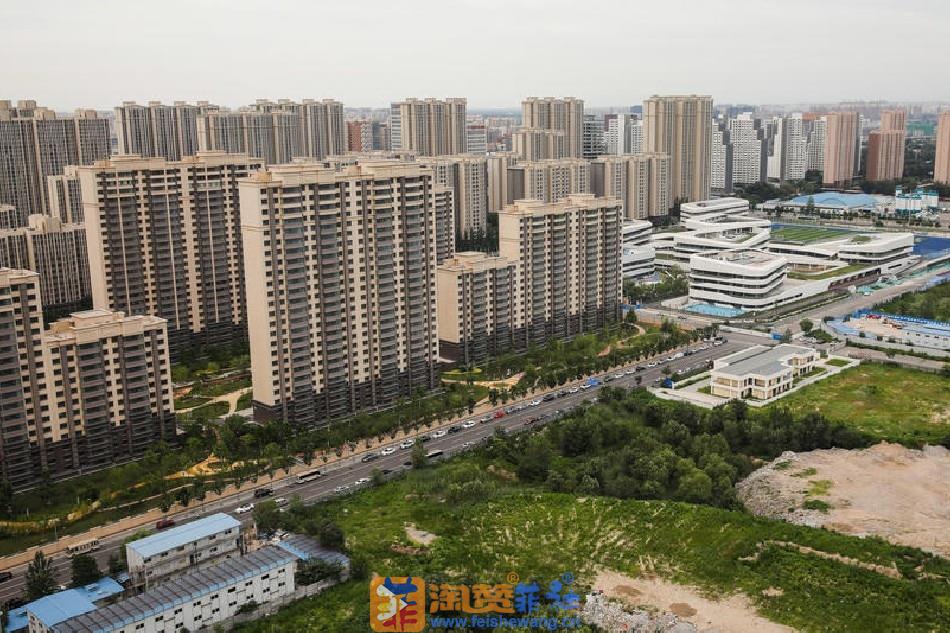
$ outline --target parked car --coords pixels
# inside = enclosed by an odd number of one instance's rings
[[[254,507],[254,503],[250,503],[243,505],[236,508],[235,511],[238,514],[242,514],[247,513],[252,511]]]
[[[272,495],[274,491],[270,488],[265,487],[259,488],[254,490],[253,496],[256,498],[260,498]]]
[[[155,523],[156,530],[163,530],[172,527],[176,524],[175,520],[168,518],[162,518]]]

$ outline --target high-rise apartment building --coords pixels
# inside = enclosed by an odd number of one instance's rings
[[[670,195],[669,156],[661,154],[636,154],[638,155],[604,156],[591,161],[591,192],[596,196],[621,200],[624,219],[640,219],[667,215],[672,205]]]
[[[433,171],[415,163],[390,161],[352,165],[340,171],[313,164],[283,165],[259,172],[239,184],[248,295],[256,298],[248,307],[255,412],[263,417],[312,424],[366,408],[385,405],[404,395],[433,388],[437,384],[438,339],[435,296],[436,240]]]
[[[77,165],[66,166],[62,175],[51,176],[47,177],[48,197],[48,215],[58,218],[64,223],[71,223],[82,224],[84,221]]]
[[[813,113],[807,113],[803,115],[803,124],[805,129],[806,141],[806,171],[824,171],[825,138],[827,125],[827,121],[824,116]]]
[[[860,155],[860,115],[856,112],[835,112],[824,115],[826,119],[823,183],[827,185],[842,186],[848,186],[857,174],[857,168]]]
[[[550,97],[545,98],[529,97],[522,101],[522,127],[563,131],[565,138],[566,156],[579,158],[583,156],[584,126],[584,100],[571,97],[567,97],[562,99]]]
[[[603,120],[601,117],[591,114],[584,115],[583,130],[583,143],[582,154],[585,159],[592,159],[605,154],[604,129]]]
[[[443,100],[428,98],[423,100],[411,98],[401,102],[392,103],[390,118],[391,146],[394,151],[413,151],[420,155],[431,156],[461,154],[467,152],[467,100],[463,98],[450,98]]]
[[[888,181],[901,179],[903,175],[904,163],[904,147],[906,139],[906,112],[902,110],[886,110],[881,113],[881,126],[879,130],[872,131],[869,135],[868,142],[866,177],[867,181]]]
[[[521,304],[517,295],[515,263],[505,258],[478,252],[460,252],[437,268],[438,328],[441,356],[458,362],[466,366],[472,366],[483,362],[489,357],[510,351],[515,342],[514,317]]]
[[[559,159],[567,157],[566,137],[563,131],[533,128],[522,128],[512,132],[511,138],[513,151],[521,160],[532,161],[551,159]]]
[[[710,181],[711,191],[721,194],[727,194],[732,193],[734,184],[733,175],[733,145],[727,123],[723,120],[718,120],[713,122],[711,130],[711,164]]]
[[[437,185],[433,188],[434,198],[436,241],[436,263],[440,264],[454,255],[456,236],[454,190],[450,187]]]
[[[199,149],[197,125],[198,118],[204,114],[217,111],[218,107],[205,101],[198,101],[196,105],[178,101],[169,106],[157,101],[151,101],[146,105],[140,105],[132,101],[127,101],[114,109],[116,137],[117,137],[119,154],[135,154],[145,157],[158,157],[173,161],[195,154]]]
[[[466,151],[471,154],[480,155],[485,155],[488,151],[488,144],[487,127],[483,120],[468,121],[466,128],[466,134],[467,138],[466,145]]]
[[[39,275],[31,271],[0,268],[0,328],[6,334],[0,344],[0,369],[11,384],[0,392],[0,476],[16,489],[37,485],[46,475],[54,479],[96,470],[142,455],[149,445],[160,440],[172,440],[176,435],[169,361],[164,320],[152,316],[128,317],[120,313],[97,310],[76,313],[53,324],[44,335]]]
[[[172,356],[193,344],[229,341],[246,338],[243,256],[237,182],[263,166],[259,160],[242,154],[201,153],[173,163],[160,158],[120,156],[78,169],[88,242],[93,305],[133,315],[155,315],[167,320]]]
[[[486,156],[462,155],[419,158],[419,163],[433,168],[435,184],[452,188],[455,210],[454,219],[456,235],[467,236],[487,230],[488,194],[488,161]]]
[[[795,113],[789,116],[777,117],[773,120],[774,131],[770,143],[770,151],[767,164],[767,175],[769,179],[776,180],[780,182],[801,180],[805,178],[807,166],[807,145],[806,126],[801,113]]]
[[[39,274],[42,305],[47,308],[53,308],[59,311],[77,309],[91,298],[91,286],[85,229],[82,224],[64,223],[56,216],[30,215],[27,227],[0,229],[0,267],[33,271]]]
[[[66,165],[88,164],[109,156],[110,152],[109,120],[99,118],[93,110],[77,110],[73,118],[57,118],[53,111],[36,105],[35,101],[20,101],[13,107],[9,101],[0,101],[0,202],[11,205],[16,209],[20,226],[25,226],[29,215],[46,213],[48,209],[47,177],[63,174]]]
[[[670,158],[672,191],[673,201],[691,201],[708,199],[710,190],[710,173],[711,163],[710,146],[712,135],[712,98],[708,96],[689,95],[685,96],[655,96],[646,100],[643,106],[644,152],[668,154]]]
[[[390,149],[389,127],[383,122],[362,119],[346,121],[347,133],[347,151],[354,152],[387,151]]]
[[[590,162],[582,159],[567,158],[558,160],[546,160],[530,162],[520,162],[508,167],[508,188],[506,199],[508,204],[518,200],[529,199],[551,203],[556,202],[572,194],[585,193],[590,192]]]
[[[303,155],[304,148],[299,115],[295,112],[280,110],[272,111],[244,111],[230,112],[226,111],[210,112],[199,117],[197,124],[200,151],[242,154],[263,160],[267,164],[280,164],[289,162],[296,157]]]
[[[752,113],[746,112],[728,120],[728,126],[732,145],[733,161],[732,175],[734,183],[749,184],[765,181],[767,177],[767,144],[761,120],[754,118]]]
[[[604,138],[604,153],[608,155],[637,154],[643,152],[643,132],[642,121],[633,114],[619,113],[605,115]]]
[[[507,204],[508,186],[508,169],[517,163],[520,157],[514,152],[494,152],[487,157],[488,180],[488,211],[493,213],[499,211]]]
[[[599,327],[619,317],[621,297],[621,204],[619,200],[600,198],[587,194],[570,196],[554,204],[533,200],[519,200],[499,212],[499,236],[500,256],[516,263],[515,295],[518,299],[514,319],[514,348],[524,348],[531,344],[544,344],[548,339],[570,337]]]
[[[942,111],[939,117],[936,135],[935,161],[934,172],[934,180],[939,183],[950,184],[950,111]]]

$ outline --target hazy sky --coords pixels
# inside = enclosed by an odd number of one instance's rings
[[[709,93],[717,102],[770,103],[827,102],[849,99],[950,100],[950,1],[946,0],[491,0],[189,0],[54,0],[32,1],[0,0],[0,99],[28,99],[65,111],[78,106],[109,108],[124,100],[207,100],[223,105],[243,105],[257,98],[338,98],[347,106],[382,106],[407,96],[467,96],[470,108],[516,106],[525,95],[579,96],[592,106],[629,105],[655,93]]]

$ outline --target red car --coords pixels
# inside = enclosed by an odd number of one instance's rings
[[[505,416],[505,414],[503,410],[498,410],[494,412],[493,416],[496,420]]]
[[[157,530],[161,530],[166,529],[172,527],[176,524],[175,520],[168,518],[164,518],[157,521],[155,525]]]

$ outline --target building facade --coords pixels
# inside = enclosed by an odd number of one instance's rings
[[[556,130],[563,132],[565,140],[565,146],[566,156],[578,158],[583,157],[584,125],[584,101],[575,97],[558,98],[548,97],[544,98],[530,97],[522,101],[522,127],[539,129]]]
[[[457,235],[464,237],[487,230],[488,197],[488,160],[485,156],[463,155],[419,158],[419,163],[433,169],[435,184],[450,188],[453,192],[454,208],[454,228]]]
[[[807,166],[807,138],[805,132],[805,123],[800,112],[784,117],[776,117],[773,121],[774,131],[770,143],[770,151],[768,156],[767,173],[768,178],[779,182],[801,180],[805,178]]]
[[[870,181],[888,181],[902,179],[904,167],[904,149],[906,138],[906,112],[901,110],[888,110],[881,113],[881,126],[879,130],[875,130],[869,133],[866,172],[866,179]]]
[[[604,136],[604,128],[603,119],[597,115],[590,114],[584,115],[583,132],[583,143],[582,154],[585,159],[592,159],[604,154],[606,150]]]
[[[937,129],[936,136],[934,179],[937,183],[950,184],[950,110],[940,112]]]
[[[507,204],[508,188],[508,169],[519,161],[518,155],[513,152],[493,152],[487,158],[488,182],[488,211],[492,213],[499,211]]]
[[[160,158],[116,157],[79,170],[89,254],[93,306],[139,315],[156,315],[167,320],[173,358],[193,345],[246,339],[246,307],[237,181],[263,166],[261,162],[241,154],[201,153],[182,161],[170,162]]]
[[[674,201],[687,201],[709,199],[711,162],[710,147],[712,136],[712,98],[708,96],[689,95],[685,96],[653,96],[643,103],[644,149],[646,153],[662,153],[670,156],[671,195]]]
[[[512,151],[518,155],[519,159],[527,161],[533,161],[549,159],[559,159],[567,157],[567,147],[565,133],[560,130],[553,130],[533,128],[522,128],[512,132]]]
[[[591,163],[584,159],[569,159],[546,160],[531,162],[520,162],[508,168],[508,190],[506,200],[508,204],[525,199],[554,203],[572,194],[586,193],[590,191],[590,183]]]
[[[57,118],[55,113],[47,108],[37,107],[35,101],[20,101],[13,107],[9,101],[0,101],[0,203],[9,204],[15,208],[20,226],[26,226],[29,215],[46,213],[49,207],[47,177],[63,174],[66,165],[83,165],[108,157],[111,151],[109,121],[100,117],[93,110],[77,110],[73,118]]]
[[[773,347],[757,345],[734,353],[715,360],[711,372],[711,394],[731,399],[755,398],[759,400],[766,400],[779,396],[792,388],[795,378],[806,374],[814,368],[819,358],[819,353],[814,349],[794,345],[783,344]]]
[[[823,184],[837,186],[848,186],[856,175],[860,159],[860,115],[856,112],[835,112],[825,115],[826,127],[825,132],[824,157]]]
[[[438,319],[440,355],[468,367],[484,362],[488,358],[511,350],[516,339],[514,319],[520,302],[517,292],[515,263],[505,258],[474,252],[461,252],[439,265],[437,273]]]
[[[619,318],[621,298],[621,204],[618,200],[601,198],[587,194],[570,196],[554,204],[533,200],[517,201],[499,212],[499,234],[500,256],[516,263],[515,295],[520,299],[514,315],[515,347],[524,348],[531,344],[542,344],[552,338],[565,338],[595,329]]]
[[[715,121],[711,127],[711,146],[710,150],[711,160],[710,186],[712,191],[718,194],[730,194],[733,190],[733,167],[734,161],[733,156],[734,150],[730,132],[725,121]]]
[[[435,298],[436,238],[433,171],[414,163],[382,162],[353,165],[340,171],[312,164],[294,164],[259,172],[239,185],[248,295],[259,299],[249,304],[254,409],[261,417],[313,424],[364,409],[386,405],[401,396],[435,387],[437,380],[438,345]]]
[[[767,143],[761,121],[748,112],[728,120],[733,159],[732,166],[733,183],[750,184],[765,181],[767,176]]]
[[[64,223],[56,216],[31,215],[27,227],[14,229],[0,229],[0,267],[31,270],[39,274],[42,304],[46,309],[66,310],[77,309],[83,304],[91,300],[91,286],[85,227],[81,224]]]
[[[430,98],[424,99],[411,98],[404,101],[391,103],[390,115],[391,147],[393,151],[411,151],[423,156],[431,156],[463,154],[467,152],[467,100],[463,98],[450,98],[443,100]]]
[[[204,101],[200,101],[193,105],[178,100],[171,105],[166,105],[154,100],[145,105],[140,105],[132,101],[126,101],[114,109],[116,134],[119,154],[134,154],[144,157],[159,157],[171,161],[178,161],[184,157],[194,155],[199,149],[197,123],[199,117],[210,112],[216,112],[219,108]]]

